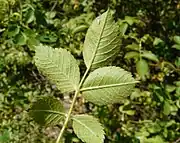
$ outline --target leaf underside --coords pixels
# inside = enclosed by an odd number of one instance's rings
[[[111,66],[109,67],[105,67],[97,69],[91,73],[90,74],[85,81],[82,88],[82,93],[85,99],[95,104],[99,105],[103,105],[117,103],[122,102],[124,98],[125,98],[131,94],[133,89],[134,89],[135,84],[135,80],[134,79],[130,73],[118,67],[115,67]],[[87,88],[90,90],[85,90]],[[83,90],[84,87],[84,92]]]
[[[104,137],[104,133],[105,135],[103,128],[97,119],[91,116],[87,115],[75,115],[73,118],[73,129],[75,133],[78,137],[79,138],[84,142],[89,143],[103,143]]]
[[[66,50],[61,48],[57,49],[54,49],[50,47],[41,45],[36,47],[35,62],[36,65],[41,72],[51,80],[49,81],[51,81],[56,84],[57,88],[63,92],[70,92],[76,90],[78,86],[80,78],[80,75],[79,68],[76,61],[72,55]]]
[[[100,16],[95,19],[92,24],[88,30],[85,38],[83,54],[84,61],[87,68],[91,67],[93,69],[100,67],[106,66],[111,64],[111,63],[114,59],[118,53],[120,49],[120,43],[121,43],[118,24],[114,21],[112,16],[109,10],[108,11],[104,13]]]
[[[54,125],[59,124],[59,122],[63,119],[65,114],[64,112],[64,108],[62,103],[54,97],[52,96],[47,96],[40,99],[32,105],[32,107],[30,113],[29,113],[32,118],[38,123],[42,125]]]

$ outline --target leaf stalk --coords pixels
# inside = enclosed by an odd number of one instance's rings
[[[72,103],[67,115],[62,128],[56,141],[56,143],[60,143],[60,141],[64,132],[64,131],[66,128],[70,119],[72,111],[73,111],[73,108],[76,101],[77,96],[78,97],[80,90],[81,87],[90,69],[90,68],[91,67],[87,68],[81,80],[77,90],[76,90],[73,98]]]

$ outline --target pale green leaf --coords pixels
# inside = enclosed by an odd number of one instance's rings
[[[78,86],[80,78],[79,68],[75,59],[74,58],[67,50],[63,49],[54,49],[50,47],[41,45],[36,47],[35,61],[36,65],[41,72],[46,76],[53,82],[56,84],[57,88],[61,90],[61,92],[70,92],[76,90]]]
[[[124,110],[126,111],[122,111],[125,113],[126,113],[126,114],[131,116],[135,114],[136,111],[134,110]]]
[[[168,143],[164,141],[161,136],[156,136],[154,137],[148,138],[143,141],[143,143]]]
[[[25,22],[28,24],[34,21],[35,19],[34,10],[30,9],[28,9],[25,15]]]
[[[123,36],[126,32],[128,27],[128,24],[127,23],[123,23],[121,24],[119,30],[120,28],[120,32]]]
[[[21,32],[15,36],[14,39],[14,43],[18,45],[22,45],[21,46],[26,44],[27,38],[25,34],[26,33]]]
[[[137,73],[141,76],[139,77],[145,78],[143,77],[149,73],[149,68],[148,64],[146,60],[140,59],[142,60],[140,60],[136,63],[136,67]]]
[[[178,44],[180,44],[180,36],[177,36],[177,35],[173,37],[173,40]]]
[[[171,112],[171,104],[167,101],[165,99],[163,107],[163,112],[165,115],[169,115]]]
[[[85,38],[83,54],[84,59],[86,67],[90,67],[94,69],[100,67],[107,66],[105,65],[110,65],[111,63],[115,58],[119,51],[120,47],[121,40],[120,39],[120,34],[118,24],[114,21],[112,16],[109,10],[108,11],[104,13],[100,16],[95,19],[92,24],[88,30]]]
[[[63,106],[61,102],[52,96],[47,96],[40,99],[32,105],[32,107],[30,113],[29,113],[32,118],[38,123],[44,125],[54,125],[59,124],[59,122],[63,119],[65,115]]]
[[[175,89],[176,91],[176,86],[174,85],[166,84],[165,86],[165,90],[170,93],[174,91]]]
[[[137,21],[137,18],[128,16],[125,16],[125,21],[130,25],[134,25],[132,24],[137,23],[138,19]]]
[[[142,57],[152,61],[157,62],[159,61],[156,55],[149,51],[143,51],[142,56],[141,54]]]
[[[139,57],[139,53],[134,51],[126,53],[125,57],[123,58],[128,59],[135,58]]]
[[[131,44],[126,46],[127,49],[134,50],[139,52],[139,45],[135,43],[133,43]]]
[[[77,115],[73,117],[73,129],[75,133],[78,137],[79,138],[84,142],[89,143],[103,143],[104,139],[104,133],[105,135],[103,128],[97,119],[91,116],[87,115]]]
[[[179,68],[180,68],[180,57],[177,57],[175,61],[175,65]]]
[[[153,45],[156,46],[162,43],[164,43],[164,41],[159,38],[156,37],[154,40]]]
[[[87,100],[95,104],[99,105],[103,105],[117,103],[122,102],[122,100],[129,96],[134,88],[135,83],[136,83],[134,79],[131,74],[118,67],[105,67],[97,69],[91,73],[90,74],[85,81],[81,90],[83,95],[85,98]]]
[[[176,44],[171,47],[174,48],[178,50],[180,50],[180,44]]]
[[[74,29],[73,29],[72,33],[74,34],[85,31],[88,27],[87,25],[81,25],[79,26]]]

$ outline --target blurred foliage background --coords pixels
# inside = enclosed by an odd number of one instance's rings
[[[52,95],[62,99],[67,109],[71,101],[71,95],[64,95],[46,80],[37,70],[34,64],[33,58],[34,52],[34,46],[41,43],[55,47],[59,47],[68,49],[78,61],[83,73],[85,67],[83,61],[82,54],[83,44],[86,31],[94,18],[109,8],[114,12],[114,16],[120,27],[119,29],[123,35],[123,41],[121,46],[120,44],[121,51],[113,64],[122,67],[131,72],[136,79],[142,81],[137,85],[135,90],[129,98],[125,100],[124,104],[119,104],[101,107],[95,106],[90,103],[85,103],[80,97],[75,108],[75,112],[92,114],[99,118],[101,123],[104,124],[106,135],[105,143],[180,143],[180,76],[180,9],[180,1],[176,0],[106,0],[21,0],[0,0],[0,100],[0,142],[17,143],[54,143],[61,126],[51,128],[38,126],[28,115],[28,111],[32,103],[40,96]],[[80,143],[72,131],[70,126],[65,134],[65,143]]]

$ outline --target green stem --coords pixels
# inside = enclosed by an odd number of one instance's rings
[[[79,91],[78,89],[75,93],[75,95],[74,95],[72,103],[70,108],[66,117],[66,119],[60,132],[58,137],[56,141],[56,143],[59,143],[60,142],[60,138],[61,139],[65,129],[66,128],[70,118],[73,108],[74,105],[77,97],[79,93]]]
[[[65,129],[66,129],[66,128],[71,116],[71,114],[73,110],[74,105],[76,101],[77,96],[78,97],[80,90],[81,87],[90,69],[90,67],[86,69],[86,71],[83,76],[80,82],[79,86],[74,95],[72,103],[67,115],[64,123],[62,128],[56,141],[56,143],[59,143],[61,139]]]
[[[51,9],[51,13],[53,11],[58,3],[58,0],[56,0],[52,8]]]
[[[19,4],[20,12],[20,23],[22,23],[22,4],[21,0],[19,0]]]
[[[139,46],[139,55],[140,61],[142,59],[141,52],[142,47],[142,43],[140,39]]]

